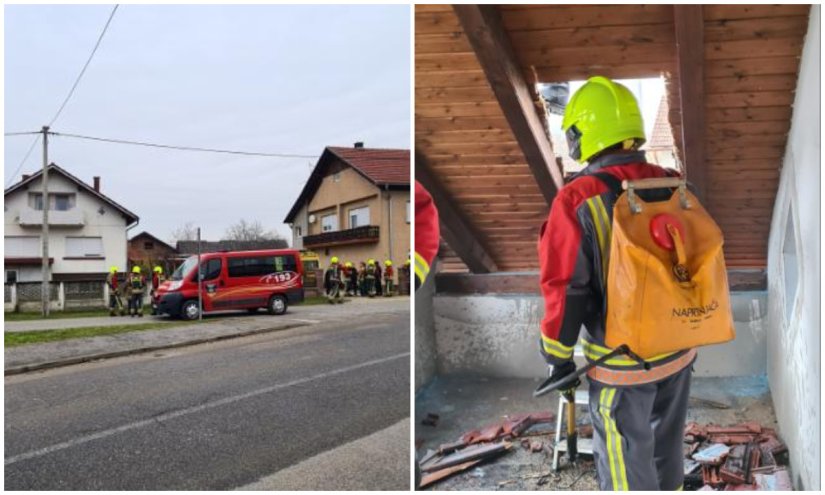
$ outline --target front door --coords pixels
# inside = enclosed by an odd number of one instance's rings
[[[222,309],[219,302],[221,298],[221,293],[225,288],[225,283],[222,276],[222,260],[219,258],[213,258],[201,263],[202,279],[202,291],[204,311],[213,311]]]

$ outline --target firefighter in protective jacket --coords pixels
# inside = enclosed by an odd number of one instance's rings
[[[324,280],[326,295],[329,302],[333,304],[343,302],[343,286],[342,271],[340,266],[338,257],[333,256],[329,266],[325,272]]]
[[[118,316],[116,315],[124,316],[124,310],[119,292],[118,270],[116,266],[110,267],[110,272],[107,276],[106,281],[109,293],[109,312],[110,316]]]
[[[438,212],[431,196],[428,192],[417,180],[415,186],[415,249],[414,258],[415,286],[416,290],[423,283],[429,273],[433,261],[438,251],[439,237],[439,227]]]
[[[394,285],[394,271],[391,260],[385,260],[385,269],[383,273],[384,283],[384,296],[389,297],[393,295]]]
[[[141,270],[140,266],[134,266],[128,280],[129,302],[129,312],[131,317],[137,316],[142,318],[143,314],[143,299],[146,286],[146,278],[141,274]]]
[[[538,244],[541,289],[546,310],[541,325],[541,353],[552,368],[551,376],[560,379],[576,370],[572,354],[583,324],[587,330],[581,341],[586,360],[592,362],[612,351],[604,344],[607,281],[613,205],[619,193],[611,185],[622,181],[678,175],[646,161],[644,152],[638,150],[645,140],[642,118],[635,98],[627,88],[606,78],[597,76],[589,79],[572,97],[566,108],[562,125],[572,158],[588,165],[561,189],[553,202],[549,217],[542,227]],[[649,360],[651,368],[647,370],[637,361],[621,354],[595,369],[600,373],[588,373],[591,418],[594,426],[594,451],[600,487],[604,490],[681,490],[684,478],[682,445],[690,385],[691,365],[695,359],[696,350],[688,349],[654,357]]]

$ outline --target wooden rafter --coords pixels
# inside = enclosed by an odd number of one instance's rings
[[[440,232],[442,237],[452,249],[473,273],[488,273],[498,271],[498,267],[483,244],[480,242],[478,234],[455,205],[457,203],[452,199],[432,172],[422,153],[417,152],[415,159],[415,178],[428,190],[434,201],[439,213]]]
[[[707,168],[705,147],[704,62],[704,22],[702,5],[686,5],[674,5],[674,18],[678,75],[678,86],[680,94],[681,110],[682,155],[684,159],[684,167],[689,180],[698,190],[700,199],[706,202],[708,198]]]
[[[492,5],[469,5],[463,4],[453,6],[455,12],[471,45],[512,131],[527,161],[529,167],[547,203],[551,203],[557,191],[563,184],[563,174],[557,163],[550,140],[533,102],[532,93],[526,81],[496,7]]]

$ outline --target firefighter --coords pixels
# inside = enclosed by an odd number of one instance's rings
[[[375,297],[376,293],[376,289],[375,285],[376,279],[376,264],[374,259],[369,259],[366,266],[365,275],[365,290],[367,295],[371,298]]]
[[[342,272],[339,264],[339,260],[337,256],[333,256],[330,261],[330,265],[325,272],[324,279],[325,288],[327,300],[330,304],[341,303],[343,302],[343,295],[342,290],[343,286],[342,277]]]
[[[409,295],[410,291],[410,277],[411,261],[408,257],[404,264],[399,270],[399,282],[398,280],[399,294]]]
[[[381,296],[383,293],[383,277],[382,273],[383,273],[380,262],[376,262],[373,259],[375,267],[375,283],[374,281],[376,295]]]
[[[146,285],[146,279],[141,273],[141,267],[136,265],[132,268],[132,272],[129,277],[127,287],[129,295],[129,312],[131,318],[135,316],[142,317],[143,315],[143,298]]]
[[[431,196],[420,183],[416,181],[415,188],[415,261],[415,289],[419,288],[426,278],[430,270],[431,265],[438,251],[439,237],[439,227],[438,212]]]
[[[392,265],[392,261],[388,259],[385,261],[384,280],[384,297],[390,297],[393,295],[394,283],[394,271]]]
[[[346,262],[347,272],[346,278],[347,290],[347,295],[353,297],[357,295],[358,275],[357,270],[352,262]]]
[[[152,315],[157,315],[157,305],[155,299],[156,294],[159,287],[165,280],[162,267],[156,265],[153,269],[152,277],[152,281],[150,293],[150,301],[152,308]]]
[[[546,310],[541,325],[541,353],[551,367],[550,376],[556,381],[576,371],[572,353],[583,324],[587,331],[581,340],[587,361],[591,363],[612,350],[605,346],[606,269],[608,265],[612,208],[619,192],[613,185],[622,181],[673,175],[665,169],[648,163],[639,148],[645,141],[642,118],[635,98],[626,87],[603,77],[591,77],[572,97],[565,110],[562,124],[572,159],[587,165],[557,194],[539,236],[540,284]],[[594,430],[594,451],[600,488],[604,490],[676,490],[682,488],[684,477],[682,444],[695,350],[685,350],[651,358],[647,370],[638,361],[622,355],[597,367],[599,380],[589,379],[589,404]],[[598,177],[594,173],[609,174],[613,179]],[[563,391],[569,393],[579,384],[577,380],[570,389]]]
[[[362,261],[359,266],[358,275],[358,292],[359,296],[363,297],[367,295],[366,288],[366,275],[367,267],[366,263]]]
[[[118,316],[116,315],[124,316],[124,310],[122,302],[119,292],[118,269],[116,266],[110,266],[110,273],[107,275],[106,282],[109,292],[109,313],[111,317]]]

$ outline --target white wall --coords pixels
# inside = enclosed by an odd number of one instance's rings
[[[820,443],[821,425],[820,397],[820,333],[821,329],[820,308],[820,138],[820,6],[814,5],[811,10],[808,32],[803,50],[795,97],[793,115],[773,217],[768,255],[769,300],[768,375],[781,435],[789,447],[794,483],[798,489],[819,490],[821,461]],[[789,254],[783,257],[783,248]]]
[[[76,193],[76,209],[83,213],[84,227],[56,227],[50,225],[49,234],[50,239],[49,256],[53,258],[52,273],[106,273],[109,266],[118,266],[122,271],[126,269],[127,257],[126,221],[118,210],[82,189],[80,192],[76,184],[56,173],[49,173],[49,193]],[[41,187],[39,177],[29,185],[29,190],[21,189],[5,196],[4,236],[40,236],[40,226],[21,227],[18,220],[21,213],[31,209],[28,204],[28,192],[40,192]],[[77,236],[102,237],[104,259],[74,260],[63,259],[66,254],[66,238]],[[38,257],[42,255],[40,248],[36,252],[30,253],[30,257]],[[105,214],[98,213],[101,206]]]

